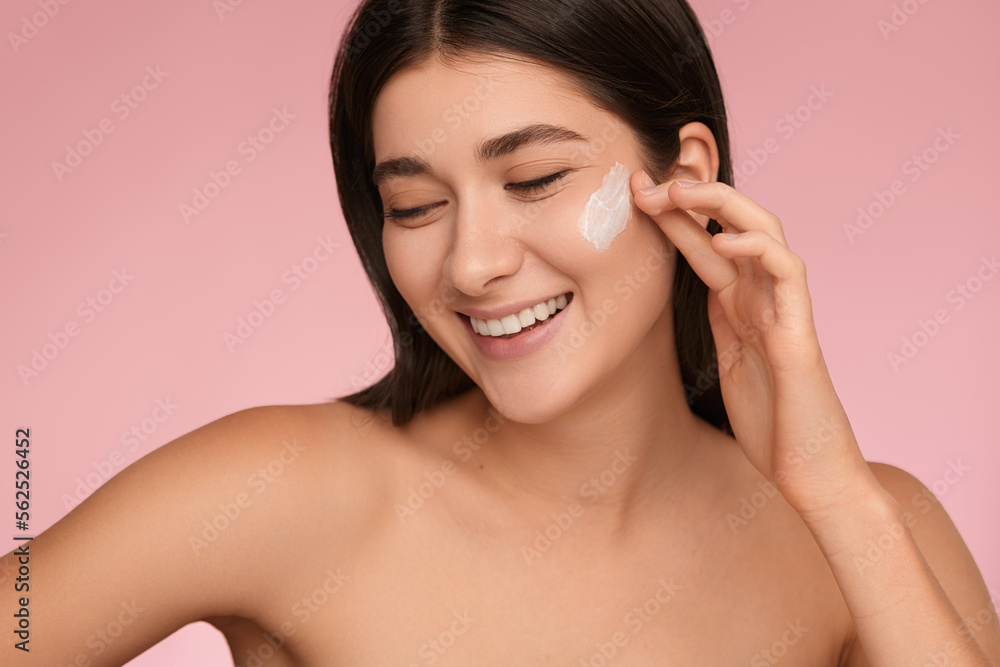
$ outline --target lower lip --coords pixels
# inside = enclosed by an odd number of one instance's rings
[[[523,358],[537,351],[554,338],[561,328],[565,319],[564,315],[572,307],[572,300],[567,306],[550,317],[550,321],[546,324],[510,338],[484,336],[476,332],[472,327],[470,319],[467,315],[459,314],[464,323],[466,329],[472,337],[482,354],[489,359],[500,361],[508,361]]]

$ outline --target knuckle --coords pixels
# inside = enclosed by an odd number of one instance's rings
[[[708,194],[713,206],[720,208],[724,203],[733,191],[729,186],[724,183],[718,182],[712,182],[707,184],[708,186]]]
[[[804,275],[806,271],[806,264],[803,258],[794,253],[791,253],[793,264],[796,271]]]
[[[720,207],[724,204],[736,194],[736,191],[724,183],[720,183],[719,181],[714,181],[712,184],[712,196]]]

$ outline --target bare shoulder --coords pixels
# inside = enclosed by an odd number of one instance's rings
[[[309,540],[319,516],[326,531],[355,531],[379,496],[378,444],[394,432],[381,417],[344,403],[249,408],[217,419],[158,448],[119,473],[26,547],[31,556],[6,555],[0,563],[0,570],[7,571],[17,563],[30,562],[30,587],[22,594],[30,603],[32,634],[47,640],[30,643],[31,664],[120,665],[189,622],[215,616],[246,616],[266,599],[278,572],[289,570],[289,550]],[[28,664],[28,655],[6,642],[0,650],[0,664]],[[0,596],[0,613],[10,618],[22,602],[8,591]]]
[[[915,476],[893,465],[869,462],[869,466],[883,487],[896,499],[904,513],[905,521],[925,560],[968,628],[993,662],[1000,665],[1000,626],[992,597],[972,555],[955,525],[934,493]],[[952,463],[947,475],[960,476],[964,471],[960,462]]]
[[[956,567],[973,571],[978,575],[978,571],[970,554],[956,527],[935,494],[914,475],[893,465],[869,461],[869,467],[882,486],[893,496],[903,510],[906,523],[929,563],[933,560],[948,564],[950,569]],[[959,476],[966,471],[959,461],[949,472]]]
[[[232,588],[226,592],[240,601],[240,611],[254,613],[258,607],[269,604],[268,587],[277,577],[261,578],[259,572],[288,570],[290,547],[304,559],[317,552],[325,558],[337,558],[352,545],[351,536],[361,533],[369,518],[381,508],[391,482],[385,450],[401,437],[385,416],[341,402],[323,404],[258,407],[240,411],[204,428],[220,431],[191,443],[179,443],[178,452],[167,455],[190,462],[200,458],[202,488],[197,503],[201,518],[194,534],[187,539],[192,555],[225,571]],[[202,452],[200,440],[210,440],[213,452]],[[252,547],[256,556],[251,561],[240,555]],[[215,489],[206,494],[203,484],[209,484]]]

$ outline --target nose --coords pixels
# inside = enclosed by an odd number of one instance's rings
[[[471,202],[467,201],[457,206],[451,238],[451,245],[443,267],[443,279],[451,287],[469,296],[480,296],[489,291],[492,286],[503,278],[514,275],[522,265],[524,257],[523,247],[516,235],[517,225],[510,220],[511,212],[489,201]]]

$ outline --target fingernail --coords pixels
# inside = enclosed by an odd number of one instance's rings
[[[694,182],[676,181],[681,187],[689,188],[695,186],[699,183]]]
[[[651,195],[658,191],[658,186],[648,174],[644,171],[642,171],[640,181],[644,187],[639,190],[639,193],[646,195]]]
[[[739,237],[739,233],[723,233],[722,236],[726,239],[735,239]]]

